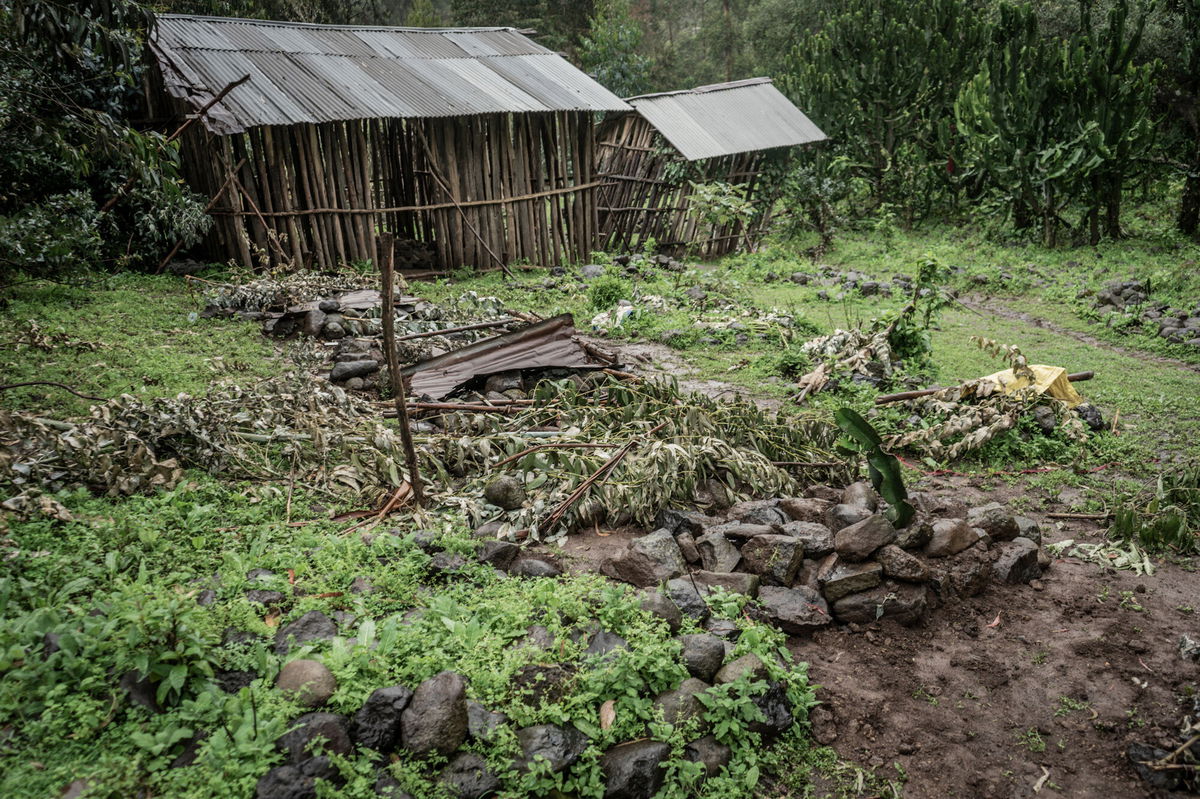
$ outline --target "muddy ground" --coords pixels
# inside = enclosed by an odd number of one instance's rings
[[[887,773],[899,765],[907,776],[904,797],[1168,796],[1148,788],[1124,756],[1129,743],[1143,742],[1171,749],[1181,717],[1194,711],[1185,696],[1200,678],[1198,665],[1183,660],[1176,649],[1180,634],[1200,627],[1192,607],[1197,603],[1196,575],[1171,565],[1148,577],[1098,568],[1094,564],[1058,560],[1037,587],[996,585],[981,596],[932,611],[922,625],[905,629],[886,622],[862,629],[834,628],[792,643],[793,654],[811,664],[811,678],[822,686],[819,695],[825,706],[814,715],[816,739],[832,745],[842,756]]]

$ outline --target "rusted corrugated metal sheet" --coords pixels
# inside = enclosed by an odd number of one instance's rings
[[[445,397],[477,376],[517,370],[558,367],[568,368],[597,369],[610,366],[592,357],[575,339],[576,332],[571,314],[564,314],[516,331],[485,339],[454,351],[405,368],[400,373],[408,380],[410,396],[437,399]]]
[[[160,15],[152,45],[159,62],[167,91],[197,108],[234,80],[248,73],[252,79],[232,91],[203,119],[208,128],[218,134],[236,133],[251,127],[373,118],[430,118],[496,113],[629,110],[627,104],[558,55],[510,28],[428,29],[334,26],[178,15]]]
[[[777,89],[768,77],[700,87],[695,89],[629,98],[628,102],[688,160],[697,160],[761,150],[805,144],[824,140],[826,135]]]

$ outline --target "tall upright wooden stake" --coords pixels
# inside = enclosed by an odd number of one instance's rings
[[[409,422],[404,384],[400,371],[395,343],[394,312],[394,236],[391,232],[380,233],[380,243],[383,255],[382,274],[382,300],[384,345],[391,386],[415,503],[418,507],[424,504],[423,488],[418,469],[418,463]]]

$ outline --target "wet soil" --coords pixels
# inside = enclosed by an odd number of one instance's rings
[[[880,775],[896,776],[895,763],[908,775],[904,797],[1030,797],[1038,795],[1081,797],[1133,797],[1173,795],[1151,790],[1140,780],[1124,754],[1130,742],[1144,742],[1171,750],[1180,719],[1191,710],[1192,699],[1184,699],[1200,680],[1200,667],[1181,658],[1176,645],[1182,633],[1200,633],[1200,617],[1187,610],[1200,600],[1200,576],[1170,564],[1148,577],[1102,569],[1092,564],[1060,560],[1046,573],[1038,586],[993,586],[983,595],[932,611],[922,626],[906,629],[885,622],[865,628],[835,628],[792,643],[793,654],[811,664],[810,675],[824,704],[814,717],[815,736],[848,759],[876,768]]]

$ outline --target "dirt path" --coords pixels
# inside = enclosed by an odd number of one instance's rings
[[[1044,318],[1005,307],[994,300],[980,297],[959,298],[963,306],[973,311],[990,314],[1011,320],[1020,321],[1030,325],[1048,330],[1058,335],[1067,336],[1087,345],[1106,350],[1137,359],[1200,373],[1200,366],[1176,359],[1160,356],[1138,349],[1131,349],[1112,344],[1083,332],[1068,329]]]

